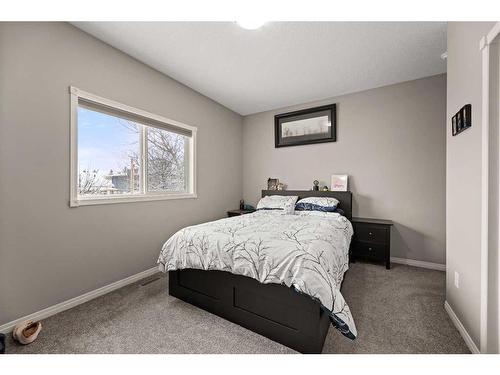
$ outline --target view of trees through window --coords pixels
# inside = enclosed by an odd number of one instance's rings
[[[185,150],[189,140],[186,136],[155,127],[151,127],[122,118],[95,111],[81,106],[78,109],[78,195],[83,196],[108,195],[115,194],[129,195],[149,193],[174,192],[183,192],[187,191]],[[141,165],[143,159],[146,165]],[[146,142],[142,142],[143,136]]]
[[[147,168],[148,192],[167,191],[180,191],[185,190],[185,149],[186,137],[156,128],[146,127],[147,143]]]

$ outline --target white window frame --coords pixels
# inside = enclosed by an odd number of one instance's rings
[[[79,89],[70,85],[71,116],[70,117],[70,207],[76,207],[88,205],[110,204],[132,202],[163,200],[197,198],[196,181],[196,143],[197,127],[192,126],[173,120],[105,98],[90,93]],[[187,192],[169,192],[122,195],[82,196],[78,196],[78,113],[79,99],[84,99],[85,101],[108,107],[153,120],[157,123],[163,123],[168,127],[176,127],[190,131],[192,136],[189,139],[189,170],[187,176]]]

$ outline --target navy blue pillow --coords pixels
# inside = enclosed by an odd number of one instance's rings
[[[340,208],[336,208],[335,212],[341,214],[339,215],[345,216],[345,212],[341,209]]]
[[[300,202],[295,205],[295,210],[300,211],[310,211],[331,212],[336,212],[337,208],[333,206],[323,206],[311,203],[308,203]]]

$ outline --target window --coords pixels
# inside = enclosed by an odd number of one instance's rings
[[[146,200],[185,198],[195,198],[195,158],[196,128],[93,95],[71,87],[71,150],[72,154],[71,167],[71,206]]]

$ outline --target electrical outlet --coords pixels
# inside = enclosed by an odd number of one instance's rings
[[[459,288],[460,276],[460,275],[456,270],[454,273],[454,284],[457,289]]]

